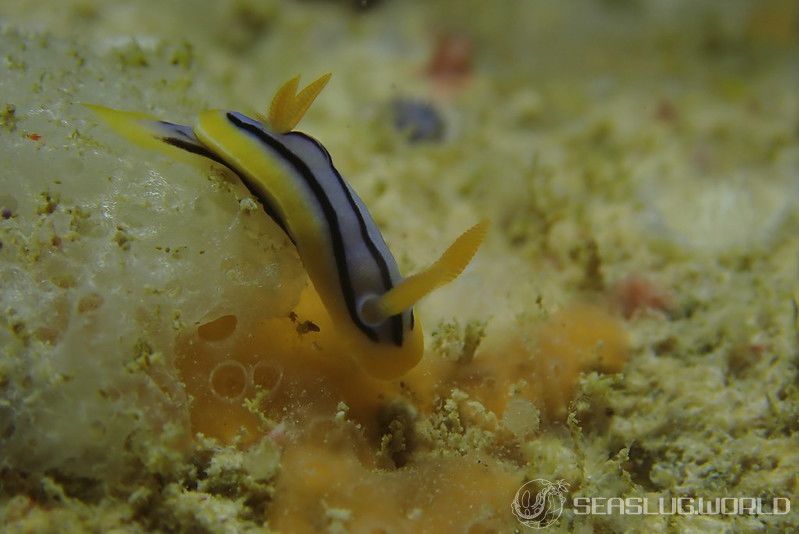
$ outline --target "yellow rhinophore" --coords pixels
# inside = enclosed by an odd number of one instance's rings
[[[397,314],[411,307],[422,298],[437,288],[450,282],[460,275],[471,260],[484,239],[489,226],[488,220],[482,220],[462,234],[442,255],[436,262],[426,269],[409,277],[374,301],[374,308],[372,312],[378,316],[387,317]]]
[[[285,83],[276,93],[271,103],[266,122],[276,133],[286,133],[294,129],[316,98],[327,84],[331,77],[331,72],[323,75],[297,94],[297,90],[300,77],[296,76]],[[258,119],[264,119],[259,114]]]

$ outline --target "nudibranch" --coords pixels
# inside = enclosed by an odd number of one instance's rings
[[[465,232],[428,268],[406,279],[400,274],[397,263],[366,206],[334,166],[330,155],[320,142],[294,128],[329,80],[327,73],[297,93],[299,76],[289,80],[275,94],[266,118],[257,114],[258,120],[234,111],[212,110],[201,113],[192,127],[166,122],[142,113],[115,110],[97,105],[87,105],[116,132],[141,146],[158,149],[174,157],[188,154],[205,158],[231,169],[294,244],[313,285],[349,351],[367,372],[378,378],[389,379],[402,375],[417,364],[424,351],[422,328],[414,318],[413,305],[431,291],[457,277],[471,260],[485,237],[489,223],[481,221]]]

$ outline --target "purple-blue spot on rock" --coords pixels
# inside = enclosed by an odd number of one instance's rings
[[[443,138],[445,125],[443,120],[435,107],[428,103],[420,101],[400,98],[393,101],[392,106],[394,124],[396,129],[406,135],[410,142],[416,142],[439,141]]]

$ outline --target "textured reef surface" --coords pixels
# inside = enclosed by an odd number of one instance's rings
[[[515,1],[374,2],[225,0],[209,3],[63,0],[56,11],[47,3],[26,0],[0,3],[0,529],[6,532],[509,532],[525,530],[510,509],[519,486],[533,479],[565,482],[567,501],[551,532],[789,531],[799,529],[799,71],[799,4],[792,0],[714,3],[613,0],[562,3]],[[139,111],[184,124],[206,108],[262,112],[278,85],[300,72],[305,83],[330,70],[334,77],[299,127],[320,140],[373,214],[405,274],[424,268],[464,228],[485,217],[493,222],[487,240],[463,276],[416,307],[428,347],[420,365],[396,381],[375,380],[354,363],[309,281],[293,245],[233,174],[217,166],[183,163],[129,144],[99,123],[81,102]],[[582,514],[570,504],[575,497],[672,498],[752,497],[766,503],[762,514]],[[790,513],[771,513],[773,498],[792,500]]]

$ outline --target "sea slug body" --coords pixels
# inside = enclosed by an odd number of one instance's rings
[[[350,351],[372,376],[388,379],[400,376],[418,363],[424,351],[422,330],[413,313],[413,305],[432,290],[456,278],[470,262],[485,236],[489,223],[482,221],[463,233],[432,266],[408,278],[400,274],[396,261],[364,203],[335,167],[329,153],[320,142],[306,134],[293,129],[329,80],[331,74],[326,74],[298,92],[299,76],[289,80],[275,93],[267,117],[252,118],[235,111],[211,110],[201,113],[193,127],[166,122],[141,113],[120,111],[94,105],[86,105],[119,133],[139,145],[160,150],[174,157],[199,156],[225,166],[237,175],[253,196],[260,201],[264,210],[283,230],[296,247],[307,272],[326,309]]]

